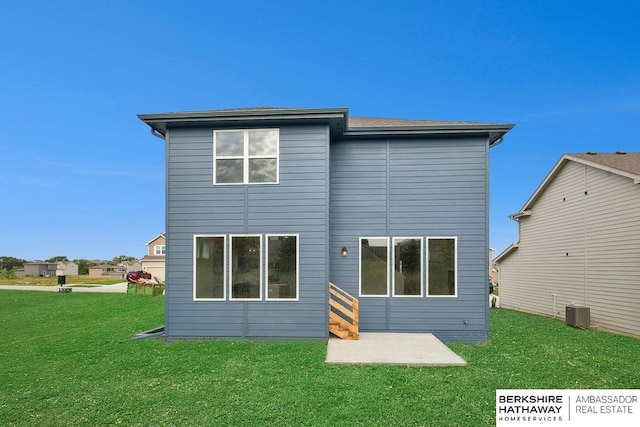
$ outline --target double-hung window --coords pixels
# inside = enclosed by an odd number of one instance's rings
[[[278,183],[279,167],[279,129],[251,129],[247,130],[214,130],[214,163],[213,167],[214,173],[214,184],[273,184]]]

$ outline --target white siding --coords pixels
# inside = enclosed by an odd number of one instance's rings
[[[640,336],[640,187],[631,179],[568,160],[531,206],[531,215],[519,219],[520,233],[519,248],[501,262],[501,306],[546,315],[554,315],[554,296],[555,300],[555,315],[564,319],[565,306],[573,303],[591,307],[591,324],[608,330]]]

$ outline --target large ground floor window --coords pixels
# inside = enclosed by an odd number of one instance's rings
[[[194,236],[194,299],[205,300],[224,300],[226,287],[225,253],[226,241],[225,236]]]
[[[426,275],[426,295],[440,297],[457,297],[457,237],[426,237],[426,252],[424,248],[424,237],[418,237],[360,237],[359,242],[359,284],[360,296],[371,297],[386,297],[390,294],[394,297],[421,297],[425,295],[424,286]],[[427,272],[424,267],[425,257],[427,261]]]
[[[388,264],[389,254],[389,239],[386,237],[364,237],[360,239],[360,295],[369,296],[388,296],[388,283],[389,268]]]
[[[298,300],[299,290],[299,238],[297,234],[268,234],[264,235],[194,235],[194,300],[215,301],[233,300],[240,301],[287,301]]]
[[[428,266],[428,296],[457,296],[457,239],[454,237],[441,237],[436,238],[427,238],[429,255]]]
[[[267,281],[267,300],[291,299],[297,299],[298,289],[298,236],[294,235],[267,235],[267,264],[268,268]]]

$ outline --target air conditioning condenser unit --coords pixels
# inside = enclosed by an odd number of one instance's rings
[[[566,320],[566,324],[575,327],[584,328],[588,328],[590,325],[590,308],[581,306],[566,306],[566,314],[565,318]]]

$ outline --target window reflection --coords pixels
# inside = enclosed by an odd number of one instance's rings
[[[205,237],[196,237],[195,246],[195,298],[200,299],[224,299],[224,267],[225,239],[221,236],[213,237],[207,236]]]
[[[428,272],[428,287],[429,295],[442,296],[456,296],[456,245],[455,239],[449,238],[430,238],[428,241],[429,261]]]
[[[259,299],[261,296],[260,290],[261,286],[261,240],[260,236],[232,236],[231,244],[232,248],[231,253],[231,298],[242,299]]]
[[[388,238],[361,238],[360,243],[360,291],[361,295],[375,295],[384,296],[388,295]]]
[[[399,238],[394,240],[394,295],[403,296],[420,296],[422,293],[422,247],[422,238]]]
[[[268,252],[267,257],[268,269],[267,278],[268,282],[267,286],[268,292],[267,297],[270,299],[293,299],[297,298],[297,240],[297,236],[268,236]]]

